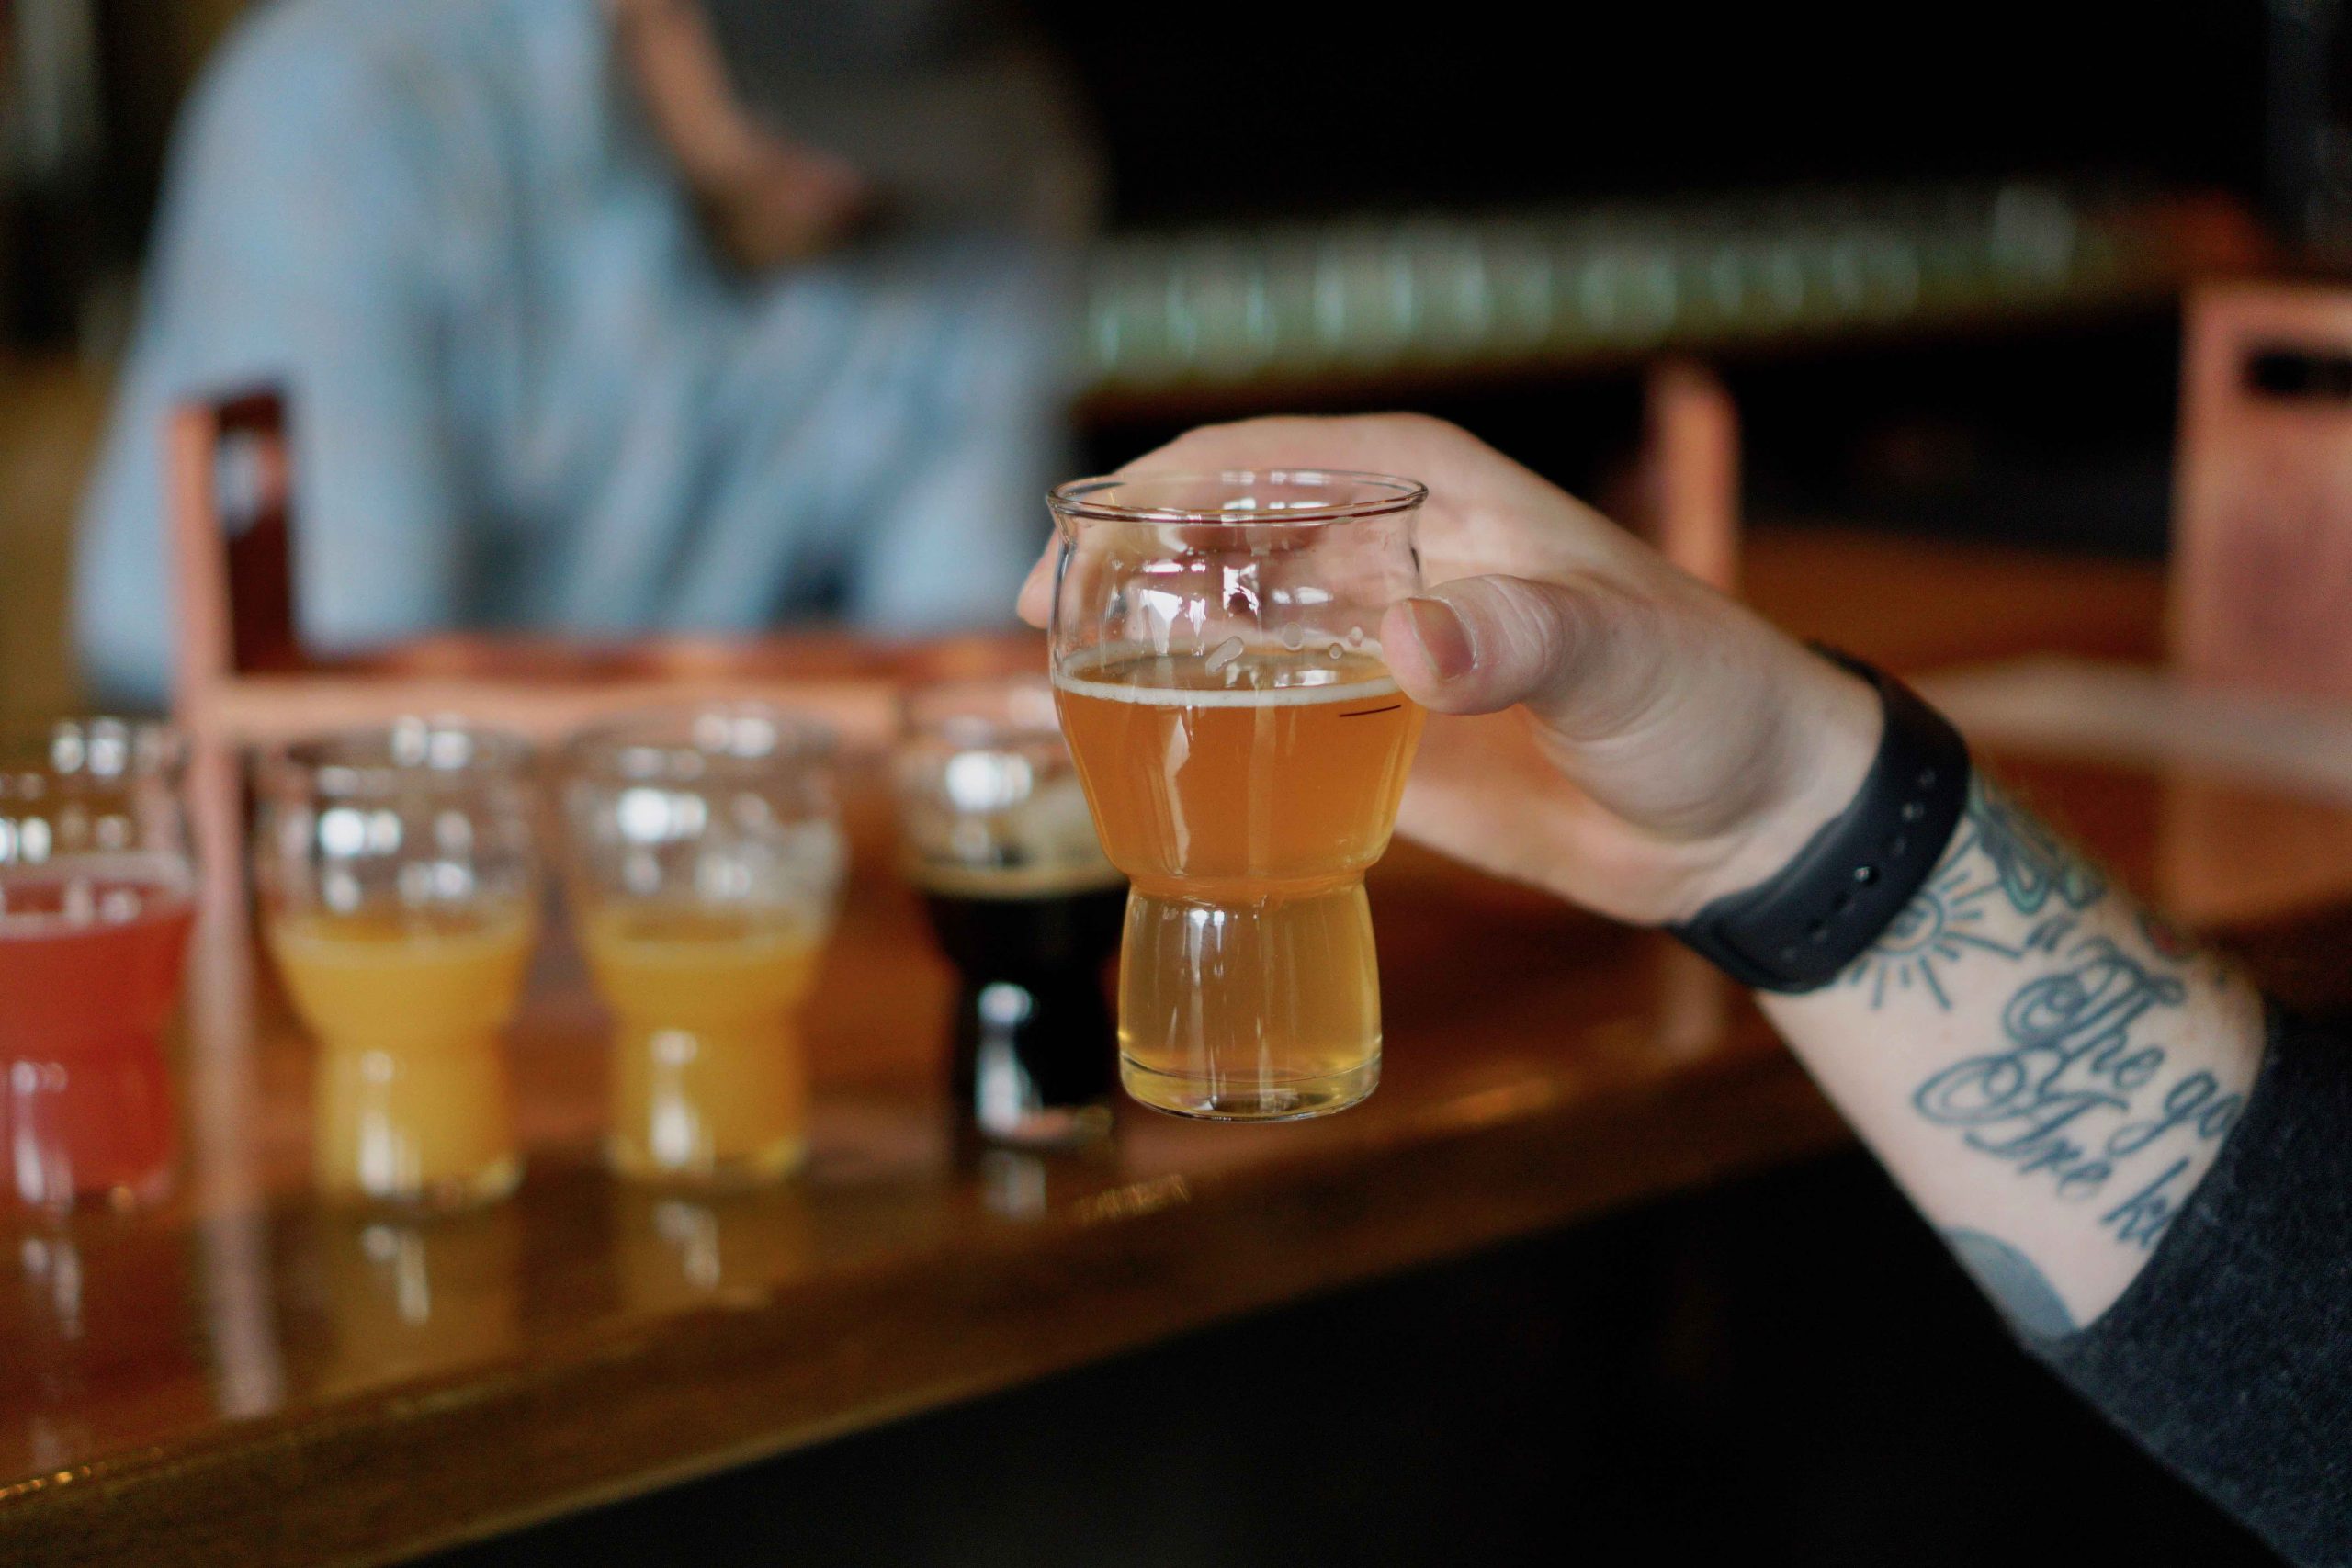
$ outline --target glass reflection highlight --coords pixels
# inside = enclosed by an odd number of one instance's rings
[[[629,1311],[653,1313],[684,1310],[742,1295],[760,1296],[813,1266],[813,1221],[806,1198],[791,1186],[718,1194],[699,1194],[620,1183],[614,1198],[622,1303]]]
[[[329,1393],[435,1373],[510,1354],[518,1345],[521,1323],[523,1220],[512,1205],[497,1205],[468,1212],[418,1218],[350,1212],[322,1216],[317,1258],[330,1327],[326,1358],[319,1377],[320,1392]]]

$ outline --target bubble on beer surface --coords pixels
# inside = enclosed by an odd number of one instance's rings
[[[1361,626],[1351,626],[1347,634],[1346,642],[1349,648],[1361,650],[1364,642],[1364,634]]]
[[[1306,637],[1305,629],[1295,623],[1283,627],[1279,636],[1280,642],[1286,650],[1296,652],[1303,648]]]
[[[1346,649],[1341,644],[1335,642],[1328,647],[1327,651],[1328,657],[1334,660],[1338,660],[1345,657]]]
[[[1212,671],[1221,671],[1240,658],[1247,647],[1238,636],[1232,636],[1224,640],[1206,659],[1206,668]]]

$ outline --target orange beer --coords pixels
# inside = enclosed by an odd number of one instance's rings
[[[620,1021],[613,1068],[613,1111],[607,1155],[616,1170],[632,1178],[762,1179],[797,1168],[807,1153],[808,1069],[796,1016],[815,984],[829,924],[825,910],[732,909],[687,902],[615,902],[587,913],[581,932],[600,990]]]
[[[572,899],[597,988],[616,1017],[607,1162],[627,1178],[695,1186],[731,1185],[779,1178],[799,1167],[808,1151],[808,1073],[797,1017],[813,987],[837,906],[844,851],[832,781],[831,735],[820,726],[756,704],[733,704],[626,715],[582,733],[567,748],[563,790]]]
[[[451,721],[402,719],[387,726],[298,740],[265,756],[258,777],[261,809],[253,848],[266,939],[293,1007],[318,1043],[314,1165],[318,1187],[336,1198],[428,1209],[458,1209],[505,1196],[522,1173],[501,1033],[519,1003],[536,935],[540,886],[527,745],[518,738]]]
[[[1373,643],[1251,647],[1234,639],[1205,654],[1156,653],[1111,645],[1063,664],[1054,676],[1063,726],[1110,859],[1132,880],[1121,963],[1119,1034],[1125,1087],[1145,1104],[1191,1116],[1272,1121],[1324,1113],[1360,1101],[1378,1082],[1382,1040],[1375,956],[1363,876],[1386,848],[1424,713],[1399,692]]]
[[[314,1168],[320,1189],[337,1197],[451,1207],[503,1196],[520,1179],[521,1161],[512,1129],[509,1087],[500,1035],[520,996],[535,935],[535,921],[526,907],[487,905],[431,910],[383,908],[345,914],[318,910],[289,912],[265,920],[266,941],[295,1009],[319,1043]]]

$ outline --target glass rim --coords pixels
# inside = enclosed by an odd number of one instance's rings
[[[615,714],[575,730],[560,750],[560,763],[566,774],[610,777],[632,782],[674,776],[672,764],[683,757],[695,757],[699,768],[715,768],[737,773],[783,767],[811,767],[831,762],[838,750],[838,735],[831,725],[811,716],[757,700],[652,705]],[[729,722],[752,721],[765,727],[772,743],[755,752],[709,745],[696,739],[696,726],[711,720]],[[632,757],[660,758],[660,762],[632,762]]]
[[[1388,515],[1413,510],[1428,500],[1428,486],[1415,479],[1369,471],[1317,468],[1278,468],[1261,469],[1180,470],[1099,476],[1066,481],[1048,491],[1048,506],[1060,517],[1101,521],[1188,525],[1192,525],[1282,527]],[[1271,510],[1126,505],[1096,498],[1103,492],[1147,482],[1210,484],[1245,487],[1258,485],[1337,486],[1340,481],[1379,492],[1357,499]]]
[[[328,795],[371,794],[403,786],[457,786],[490,778],[517,776],[528,771],[536,755],[530,742],[517,732],[450,716],[435,716],[309,733],[279,742],[263,755],[261,772],[266,778],[282,779],[290,774],[314,781],[321,793]],[[463,754],[438,758],[431,754],[435,737],[463,737]],[[426,753],[413,758],[401,755],[401,737],[417,736]]]
[[[99,782],[142,777],[173,777],[185,769],[191,746],[187,733],[168,720],[101,714],[63,716],[48,721],[18,722],[0,725],[0,776],[40,776]],[[128,743],[128,766],[96,770],[76,763],[61,764],[58,755],[61,741],[74,736],[86,745],[91,739],[109,733],[119,734]]]

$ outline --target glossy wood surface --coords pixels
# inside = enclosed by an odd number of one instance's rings
[[[151,1213],[11,1224],[0,1267],[0,1562],[294,1563],[381,1561],[1004,1386],[1214,1320],[1834,1145],[1841,1127],[1745,1000],[1680,950],[1399,846],[1372,882],[1388,1018],[1386,1079],[1365,1107],[1320,1123],[1254,1128],[1189,1124],[1129,1111],[1107,1149],[1061,1157],[979,1150],[956,1136],[942,1084],[949,974],[930,946],[914,897],[888,874],[888,825],[869,763],[850,794],[858,864],[808,1032],[820,1088],[813,1163],[789,1184],[721,1200],[629,1190],[597,1168],[605,1026],[567,943],[550,940],[511,1044],[531,1169],[514,1201],[465,1217],[413,1224],[321,1209],[306,1187],[310,1052],[265,979],[241,1073],[192,1092],[191,1159],[178,1196]],[[2119,656],[2154,649],[2161,589],[2152,570],[1811,534],[1760,536],[1747,562],[1752,593],[1805,632],[1906,666],[2043,646]],[[2008,770],[2127,878],[2147,887],[2165,855],[2167,781],[2110,769],[2022,758]],[[2267,977],[2307,1004],[2352,1002],[2352,894],[2256,920],[2243,944]],[[2306,812],[2240,790],[2232,830],[2254,838]]]

